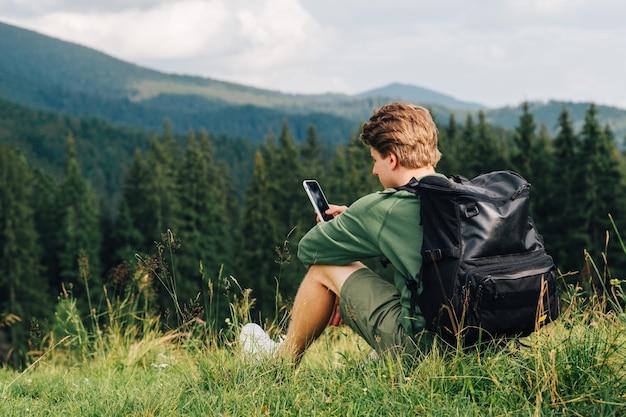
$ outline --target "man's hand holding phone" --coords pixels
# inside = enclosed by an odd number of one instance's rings
[[[327,221],[332,219],[346,210],[346,206],[333,205],[329,204],[319,184],[316,180],[303,180],[303,186],[314,208],[317,215],[317,221]]]
[[[327,221],[332,219],[334,217],[326,212],[331,208],[319,184],[316,180],[304,180],[302,184],[317,215],[319,221]]]
[[[324,212],[328,215],[332,216],[333,218],[344,212],[348,207],[344,205],[340,206],[339,205],[329,204],[329,209]],[[318,215],[317,220],[319,223],[320,219]]]

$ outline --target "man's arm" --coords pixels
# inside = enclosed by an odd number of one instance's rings
[[[363,197],[347,209],[340,205],[330,209],[342,213],[330,221],[317,223],[300,241],[298,251],[298,257],[306,267],[314,264],[343,265],[381,255],[378,240],[380,228],[388,208],[384,198],[376,194]]]

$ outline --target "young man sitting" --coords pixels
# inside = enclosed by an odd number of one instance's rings
[[[361,141],[370,148],[373,165],[372,173],[378,177],[385,190],[361,197],[349,207],[332,205],[327,213],[335,216],[331,221],[317,223],[299,242],[298,258],[309,268],[296,295],[286,336],[282,343],[273,342],[257,324],[243,326],[240,339],[245,352],[288,355],[297,364],[306,350],[321,334],[329,323],[336,322],[339,317],[379,353],[390,351],[412,354],[428,351],[434,336],[425,329],[425,322],[419,311],[411,313],[411,294],[405,282],[419,278],[421,256],[422,228],[420,224],[420,200],[407,191],[396,191],[394,187],[405,185],[412,179],[435,174],[435,167],[441,156],[437,146],[438,139],[436,126],[428,110],[422,107],[401,103],[393,103],[376,110],[363,128]],[[376,257],[386,258],[396,269],[393,283],[388,282],[360,261]]]

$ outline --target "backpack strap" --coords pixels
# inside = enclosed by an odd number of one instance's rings
[[[467,180],[461,176],[447,177],[441,174],[434,174],[422,177],[419,180],[414,177],[404,186],[394,187],[398,190],[402,190],[410,192],[420,197],[425,193],[427,188],[444,189],[449,189],[454,187],[453,183],[460,183]],[[430,250],[424,250],[422,253],[422,262],[427,263],[434,263],[446,258],[460,258],[461,254],[459,247],[447,247]]]
[[[432,250],[422,250],[422,262],[428,263],[432,263],[437,262],[445,258],[460,258],[461,254],[460,249],[456,247],[449,248],[440,248]]]

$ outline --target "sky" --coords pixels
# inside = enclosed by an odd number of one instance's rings
[[[339,93],[356,94],[395,83],[409,84],[434,90],[460,100],[476,102],[491,107],[516,105],[524,101],[563,100],[626,107],[626,1],[619,0],[178,0],[0,0],[0,21],[89,47],[134,64],[168,73],[202,76],[267,89],[296,94]]]

